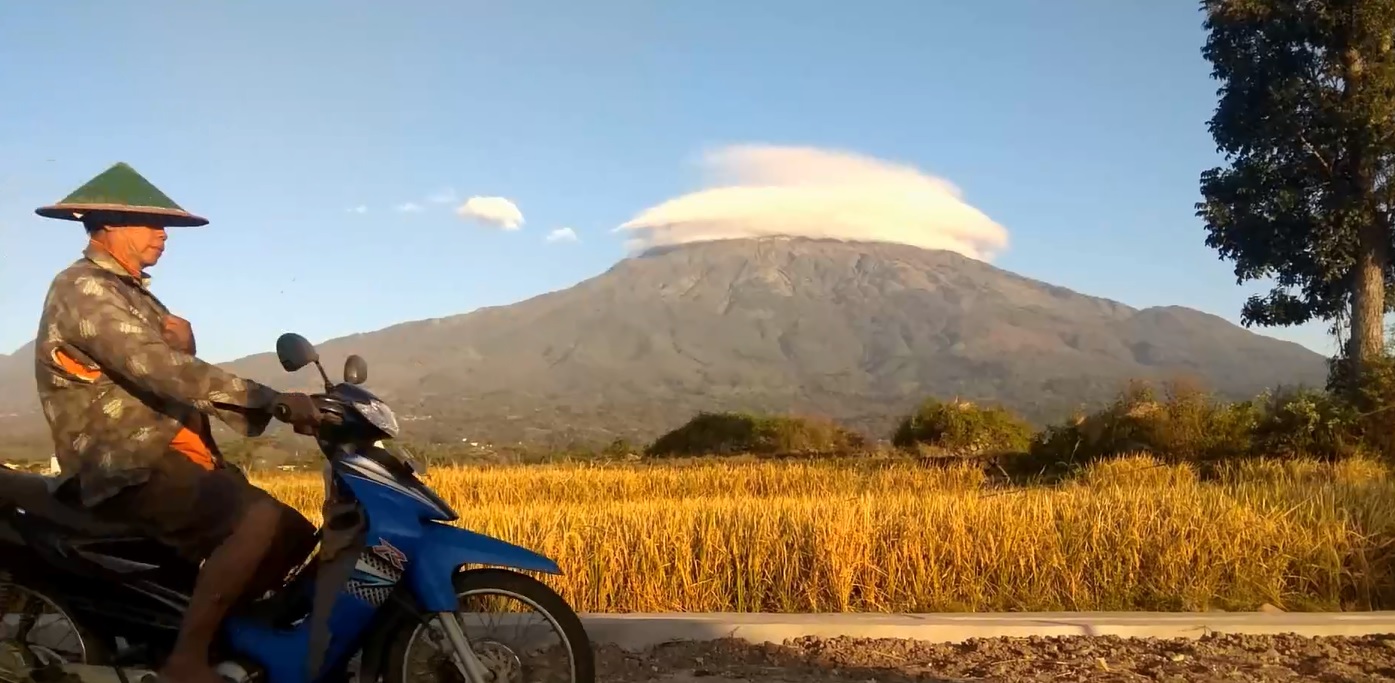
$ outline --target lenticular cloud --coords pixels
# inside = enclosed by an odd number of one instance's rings
[[[694,242],[770,236],[787,236],[900,243],[925,248],[949,250],[986,262],[1007,246],[1007,231],[979,210],[965,202],[958,187],[911,167],[849,153],[811,148],[749,145],[725,148],[706,155],[703,161],[709,172],[708,188],[677,197],[645,210],[616,230],[631,232],[630,248],[636,250]]]

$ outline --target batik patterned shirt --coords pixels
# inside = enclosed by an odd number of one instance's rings
[[[66,476],[76,476],[84,505],[95,505],[131,485],[144,483],[155,460],[168,455],[172,438],[186,425],[199,425],[205,415],[216,417],[244,435],[257,436],[268,426],[275,390],[236,376],[171,346],[163,336],[164,321],[169,311],[148,289],[148,278],[133,276],[104,250],[92,244],[80,259],[56,276],[45,299],[36,346],[36,374],[39,395],[55,444],[55,455]],[[70,369],[72,360],[91,372],[75,373]]]

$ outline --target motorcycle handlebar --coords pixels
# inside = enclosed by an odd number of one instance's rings
[[[320,420],[325,423],[336,424],[342,422],[341,416],[328,408],[338,403],[324,394],[316,394],[311,397],[320,411]],[[284,423],[289,423],[291,415],[288,405],[278,402],[273,407],[273,417]]]

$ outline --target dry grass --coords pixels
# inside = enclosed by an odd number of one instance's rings
[[[1095,465],[1071,482],[1055,487],[993,488],[976,467],[925,468],[905,463],[709,463],[681,466],[549,466],[436,469],[428,480],[462,515],[461,525],[537,550],[555,559],[568,574],[546,578],[582,611],[903,611],[1253,609],[1267,602],[1288,609],[1367,609],[1395,607],[1394,559],[1387,546],[1395,531],[1395,487],[1385,467],[1374,463],[1265,462],[1235,465],[1204,482],[1190,469],[1136,457]],[[317,521],[321,490],[318,475],[272,475],[258,482]]]

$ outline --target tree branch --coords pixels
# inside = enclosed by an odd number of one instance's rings
[[[1322,165],[1329,176],[1335,176],[1332,164],[1325,158],[1321,154],[1312,143],[1308,140],[1304,134],[1300,132],[1298,135],[1299,139],[1305,147]]]

